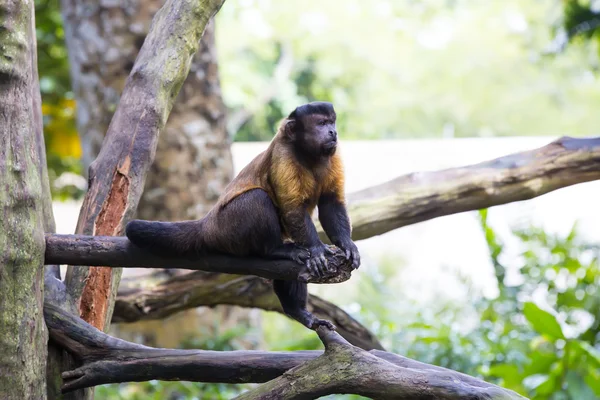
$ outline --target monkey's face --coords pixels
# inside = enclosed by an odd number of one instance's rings
[[[298,138],[304,150],[313,155],[330,156],[335,153],[337,146],[337,133],[335,119],[335,115],[312,114],[303,118],[302,125],[302,132]]]

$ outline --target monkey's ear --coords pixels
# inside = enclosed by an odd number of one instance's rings
[[[284,129],[286,136],[292,140],[296,140],[296,121],[294,120],[289,120],[285,123],[285,127]]]

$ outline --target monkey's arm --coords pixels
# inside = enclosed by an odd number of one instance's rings
[[[355,269],[360,266],[360,255],[356,246],[351,238],[351,226],[350,221],[343,199],[340,199],[338,194],[332,193],[325,193],[320,196],[318,204],[319,218],[325,232],[333,244],[343,250],[346,254],[346,258],[352,260],[352,264]]]

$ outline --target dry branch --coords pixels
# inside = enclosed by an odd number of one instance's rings
[[[100,153],[89,169],[89,188],[84,200],[76,232],[94,235],[118,235],[135,210],[142,192],[146,175],[154,156],[159,132],[163,129],[175,98],[189,71],[191,59],[198,48],[200,38],[208,21],[220,8],[224,0],[167,0],[163,7],[158,11],[126,83],[120,102],[109,127]],[[116,291],[120,280],[120,268],[95,267],[86,269],[69,267],[66,279],[68,292],[78,303],[81,316],[103,330],[110,322],[113,295]]]
[[[112,322],[134,322],[140,320],[161,319],[182,310],[201,306],[232,305],[255,308],[283,313],[281,306],[268,281],[254,276],[244,276],[197,271],[167,278],[164,272],[123,280],[118,292]],[[352,344],[367,350],[384,348],[372,333],[339,307],[314,295],[309,295],[308,309],[320,318],[330,320],[336,325],[338,333]]]
[[[113,267],[136,268],[142,267],[149,268],[171,268],[197,270],[235,274],[254,275],[269,279],[296,280],[313,283],[338,283],[349,279],[352,269],[342,252],[338,251],[327,257],[332,272],[322,277],[313,277],[305,266],[289,260],[269,260],[258,258],[244,258],[220,255],[213,255],[190,258],[165,258],[154,255],[132,244],[126,237],[103,236],[66,235],[48,234],[46,238],[46,264],[101,265]]]
[[[561,188],[588,181],[600,179],[600,138],[577,138],[563,137],[538,149],[517,153],[474,165],[437,171],[413,173],[396,178],[386,183],[368,188],[348,195],[349,212],[353,228],[352,236],[354,240],[366,239],[408,225],[447,215],[530,199]],[[321,238],[327,239],[321,230]]]
[[[351,345],[334,332],[320,327],[317,332],[325,346],[325,354],[287,371],[279,377],[241,395],[235,398],[241,400],[260,400],[273,399],[288,400],[317,398],[329,394],[356,394],[378,399],[402,399],[421,400],[438,399],[442,400],[459,399],[487,400],[492,399],[525,399],[516,393],[482,381],[467,375],[407,359],[393,354],[378,351],[367,352]]]
[[[440,399],[522,399],[518,395],[470,376],[435,366],[422,363],[393,354],[377,350],[367,352],[349,344],[333,331],[318,331],[326,347],[325,353],[317,351],[277,352],[253,351],[222,351],[157,349],[124,341],[110,336],[56,306],[46,302],[44,309],[45,319],[51,334],[51,339],[59,344],[81,361],[82,365],[63,374],[65,392],[101,384],[134,381],[145,381],[154,379],[230,383],[270,382],[246,394],[247,398],[308,398],[311,394],[350,393],[373,395],[378,398],[394,398],[429,399],[434,397]],[[298,390],[290,396],[290,387]]]

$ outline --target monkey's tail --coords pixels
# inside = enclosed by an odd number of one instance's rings
[[[177,256],[193,254],[200,250],[200,239],[202,235],[202,220],[174,222],[168,222],[137,220],[131,220],[126,227],[126,235],[130,241],[139,247],[147,249],[153,253],[165,256]]]

